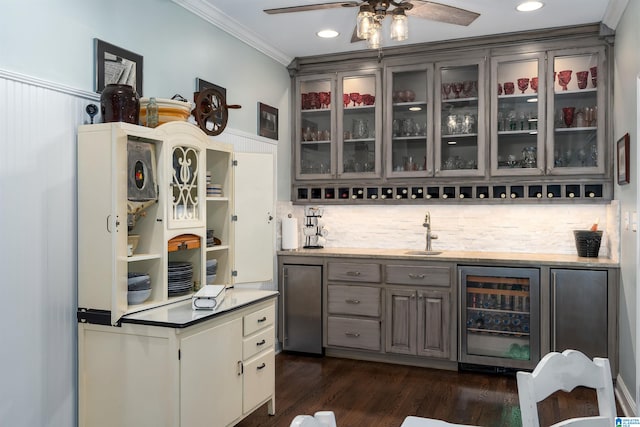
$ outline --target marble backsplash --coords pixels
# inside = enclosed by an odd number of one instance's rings
[[[402,249],[425,249],[425,229],[423,225],[426,212],[431,212],[432,233],[439,237],[433,241],[433,250],[444,250],[565,254],[577,254],[572,230],[587,229],[597,220],[604,233],[599,256],[608,257],[615,261],[619,259],[620,208],[617,200],[607,204],[583,205],[574,204],[560,205],[422,205],[418,206],[392,205],[359,206],[355,205],[318,205],[324,208],[320,223],[329,231],[322,245],[329,247],[379,248]],[[305,222],[304,206],[280,201],[277,206],[277,248],[281,249],[281,219],[289,214],[298,219],[299,228],[298,239],[300,248],[304,245],[303,226]]]

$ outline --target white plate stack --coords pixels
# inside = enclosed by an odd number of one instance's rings
[[[193,268],[191,263],[187,262],[168,262],[168,296],[175,296],[187,293],[193,290]]]

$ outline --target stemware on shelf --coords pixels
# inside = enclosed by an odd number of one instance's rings
[[[562,88],[563,91],[566,91],[568,85],[571,80],[572,70],[564,70],[558,72],[558,82]]]
[[[585,89],[587,85],[589,72],[587,71],[578,71],[576,73],[578,88],[581,89]]]
[[[343,93],[343,101],[344,107],[347,107],[349,105],[350,101],[350,95],[345,93],[344,95]]]
[[[538,77],[532,77],[530,82],[531,86],[531,87],[534,91],[536,94],[538,91]]]
[[[452,89],[452,85],[449,83],[443,83],[442,85],[443,99],[449,99]]]
[[[514,94],[515,88],[515,86],[513,82],[505,82],[503,86],[505,95],[510,95]]]
[[[529,78],[518,78],[517,82],[519,90],[521,90],[521,92],[523,95],[528,88],[529,84]]]
[[[597,87],[597,66],[592,66],[594,67],[590,67],[591,77],[592,75],[592,84],[594,88]]]
[[[567,127],[571,127],[573,123],[575,112],[575,107],[564,107],[562,108],[563,116],[563,120],[565,124]]]

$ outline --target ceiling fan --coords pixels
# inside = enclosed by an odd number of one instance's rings
[[[352,1],[334,2],[267,9],[263,11],[268,14],[277,14],[339,8],[351,8],[358,7],[357,23],[351,42],[367,40],[371,48],[379,48],[381,23],[388,14],[392,17],[391,32],[391,39],[400,41],[408,38],[407,15],[456,25],[469,26],[480,14],[471,11],[439,3],[423,0],[365,0],[361,1]]]

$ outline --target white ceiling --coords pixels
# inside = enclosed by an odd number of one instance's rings
[[[355,23],[358,8],[341,8],[272,15],[264,14],[263,9],[333,2],[337,0],[171,0],[284,64],[288,65],[293,58],[367,49],[366,42],[350,43]],[[383,47],[466,38],[522,31],[602,22],[614,30],[628,0],[542,0],[545,4],[541,10],[528,13],[517,12],[515,8],[522,0],[441,0],[440,3],[473,11],[479,13],[480,17],[467,27],[432,21],[409,16],[409,40],[402,42],[391,42],[388,37],[388,22],[385,23]],[[329,28],[336,29],[340,34],[336,39],[321,39],[315,35],[317,31]]]

